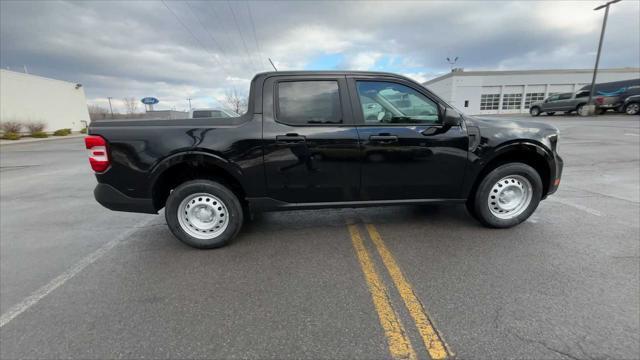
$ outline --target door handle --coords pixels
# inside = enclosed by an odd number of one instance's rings
[[[383,144],[386,144],[398,142],[398,137],[394,135],[372,135],[368,138],[371,142],[375,142]]]
[[[277,135],[276,138],[276,143],[281,143],[285,144],[292,143],[296,143],[305,142],[306,140],[305,136],[301,136],[297,134],[293,133],[289,133],[291,134],[281,135]]]

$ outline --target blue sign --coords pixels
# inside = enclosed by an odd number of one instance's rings
[[[141,98],[141,102],[146,105],[153,105],[159,103],[159,101],[157,98],[151,97],[146,97],[142,99]]]
[[[617,90],[612,92],[598,91],[597,92],[598,95],[601,95],[610,97],[620,95],[626,92],[627,90],[627,88],[626,87],[622,87]]]

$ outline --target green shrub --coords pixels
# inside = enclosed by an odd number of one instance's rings
[[[81,134],[86,134],[87,132],[87,128],[85,127],[86,128],[82,128],[80,131]]]
[[[13,132],[5,132],[3,136],[2,135],[2,139],[9,140],[19,140],[21,137],[19,133]]]
[[[44,130],[46,125],[42,122],[30,122],[32,123],[28,123],[25,125],[29,131],[29,133],[33,136],[34,133],[42,133]]]
[[[1,124],[1,129],[6,133],[8,133],[19,134],[23,126],[22,123],[15,121],[6,121]]]
[[[67,128],[63,129],[59,129],[55,131],[54,131],[53,135],[56,136],[66,136],[71,134],[71,129]]]
[[[48,136],[48,134],[46,132],[42,131],[31,132],[30,136],[34,138],[47,138]]]

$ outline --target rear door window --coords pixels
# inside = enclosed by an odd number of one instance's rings
[[[304,81],[284,81],[277,84],[277,97],[276,117],[278,122],[284,123],[290,125],[303,125],[336,124],[342,123],[342,117],[339,86],[337,81],[331,80],[306,80]]]

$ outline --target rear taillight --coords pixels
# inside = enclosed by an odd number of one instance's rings
[[[599,105],[602,105],[604,102],[604,98],[600,97],[596,97],[595,99],[595,103]]]
[[[108,155],[107,150],[107,144],[105,139],[100,136],[95,136],[91,135],[86,137],[85,138],[85,144],[87,149],[89,153],[89,161],[92,168],[95,172],[104,172],[108,168],[110,164]]]

